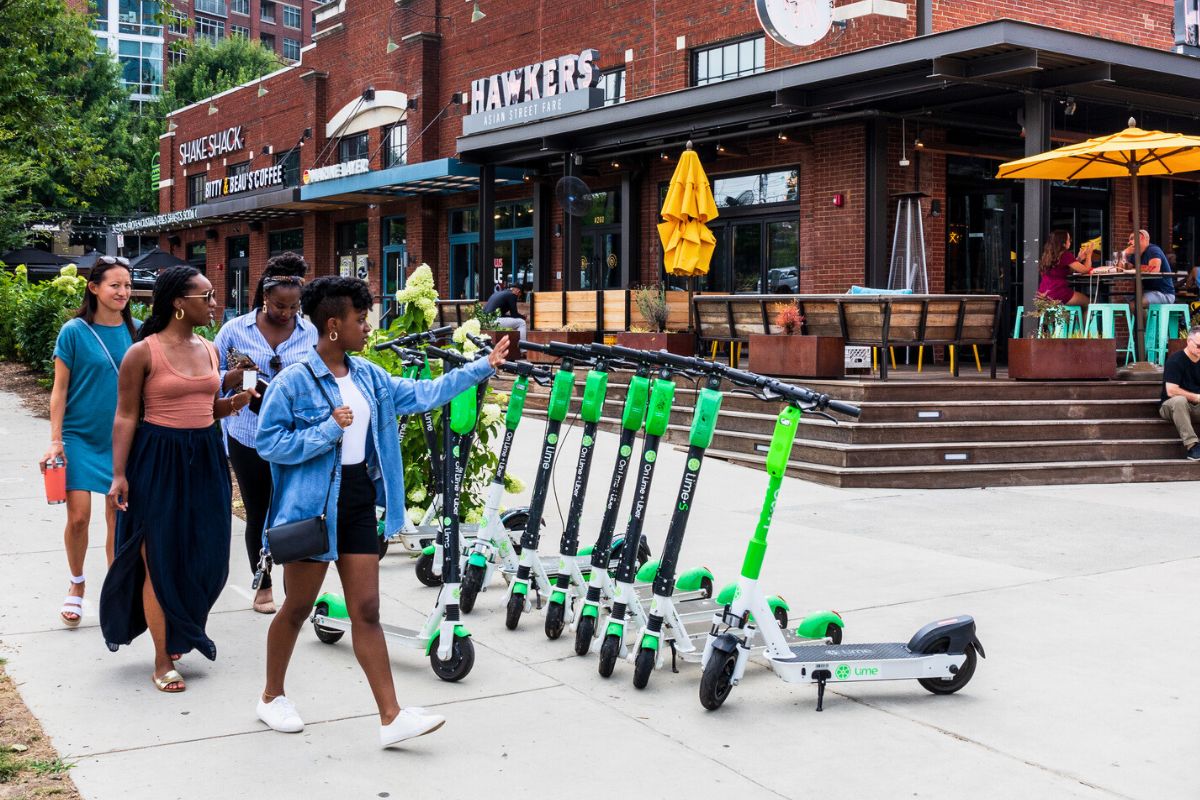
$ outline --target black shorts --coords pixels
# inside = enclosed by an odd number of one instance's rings
[[[338,517],[336,534],[338,555],[355,554],[368,554],[378,556],[380,549],[376,512],[376,489],[369,477],[365,463],[341,466],[341,482],[337,508]]]

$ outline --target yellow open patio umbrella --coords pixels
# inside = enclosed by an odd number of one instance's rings
[[[661,214],[664,221],[657,226],[663,247],[665,272],[669,275],[689,278],[689,328],[691,317],[692,277],[708,273],[717,240],[706,224],[719,215],[710,184],[698,157],[689,141],[671,178]]]
[[[1140,229],[1137,177],[1171,175],[1200,170],[1200,137],[1144,130],[1135,127],[1135,120],[1131,118],[1126,129],[1117,133],[1095,138],[1001,165],[997,178],[1063,180],[1132,177],[1132,209],[1135,231]],[[1135,341],[1139,363],[1145,360],[1144,321],[1140,252],[1134,247],[1136,324]]]

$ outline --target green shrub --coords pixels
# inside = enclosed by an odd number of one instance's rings
[[[82,301],[86,280],[74,274],[74,266],[63,267],[59,277],[47,282],[27,285],[16,316],[17,329],[15,335],[18,356],[31,367],[50,375],[54,373],[53,354],[58,334],[63,324],[73,316]]]

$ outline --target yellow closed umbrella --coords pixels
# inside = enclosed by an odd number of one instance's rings
[[[709,182],[697,155],[688,143],[688,147],[683,153],[670,181],[661,214],[664,221],[657,226],[664,251],[664,263],[667,274],[685,277],[707,274],[717,240],[706,224],[719,215]]]
[[[1122,177],[1132,177],[1132,209],[1135,232],[1140,229],[1137,179],[1139,175],[1152,176],[1171,175],[1200,170],[1200,137],[1144,130],[1135,127],[1135,120],[1131,118],[1126,129],[1117,133],[1095,138],[1001,165],[997,178],[1064,180],[1077,180]],[[1136,343],[1139,361],[1145,360],[1144,327],[1144,311],[1142,305],[1142,279],[1140,253],[1135,245],[1133,250],[1135,267]]]

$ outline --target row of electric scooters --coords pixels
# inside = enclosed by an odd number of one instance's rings
[[[552,640],[571,630],[577,655],[597,654],[599,675],[610,677],[619,661],[632,662],[634,687],[645,689],[654,670],[681,660],[701,663],[700,701],[710,711],[719,708],[742,679],[751,654],[759,654],[785,682],[816,683],[820,711],[827,683],[912,679],[934,694],[953,694],[968,683],[983,652],[970,615],[931,621],[904,643],[842,644],[843,620],[833,610],[809,613],[792,629],[786,601],[765,591],[759,583],[772,517],[802,414],[859,416],[860,408],[798,386],[703,359],[603,345],[536,344],[522,341],[520,347],[559,359],[555,370],[524,361],[506,362],[501,369],[514,375],[496,470],[486,498],[483,521],[471,535],[461,535],[459,496],[486,382],[455,397],[442,412],[440,427],[430,414],[422,421],[436,473],[429,511],[398,536],[405,550],[418,555],[418,578],[440,587],[436,603],[420,632],[384,625],[388,637],[426,652],[436,675],[446,681],[461,680],[473,668],[474,648],[461,618],[500,577],[505,585],[506,628],[516,631],[523,616],[544,608],[544,632]],[[679,570],[679,560],[704,458],[715,432],[725,387],[781,404],[766,459],[767,486],[758,523],[750,537],[738,581],[716,592],[713,574],[705,568]],[[660,556],[652,559],[643,528],[656,465],[673,406],[677,378],[704,383],[695,394],[685,466]],[[580,547],[581,524],[596,440],[603,415],[611,369],[630,370],[620,419],[618,447],[600,527],[591,546]],[[550,386],[542,448],[529,506],[501,512],[506,468],[531,381]],[[569,417],[579,368],[587,370],[578,412],[583,428],[569,511],[556,556],[538,554],[545,507],[565,422]],[[378,344],[396,354],[410,378],[429,377],[428,359],[440,360],[448,370],[489,353],[489,341],[472,338],[479,350],[472,356],[432,344],[452,329],[446,328]],[[350,626],[343,599],[328,592],[318,599],[311,619],[319,639],[335,643]],[[617,533],[618,513],[631,472],[635,489],[623,535]],[[640,434],[640,456],[633,455]]]

